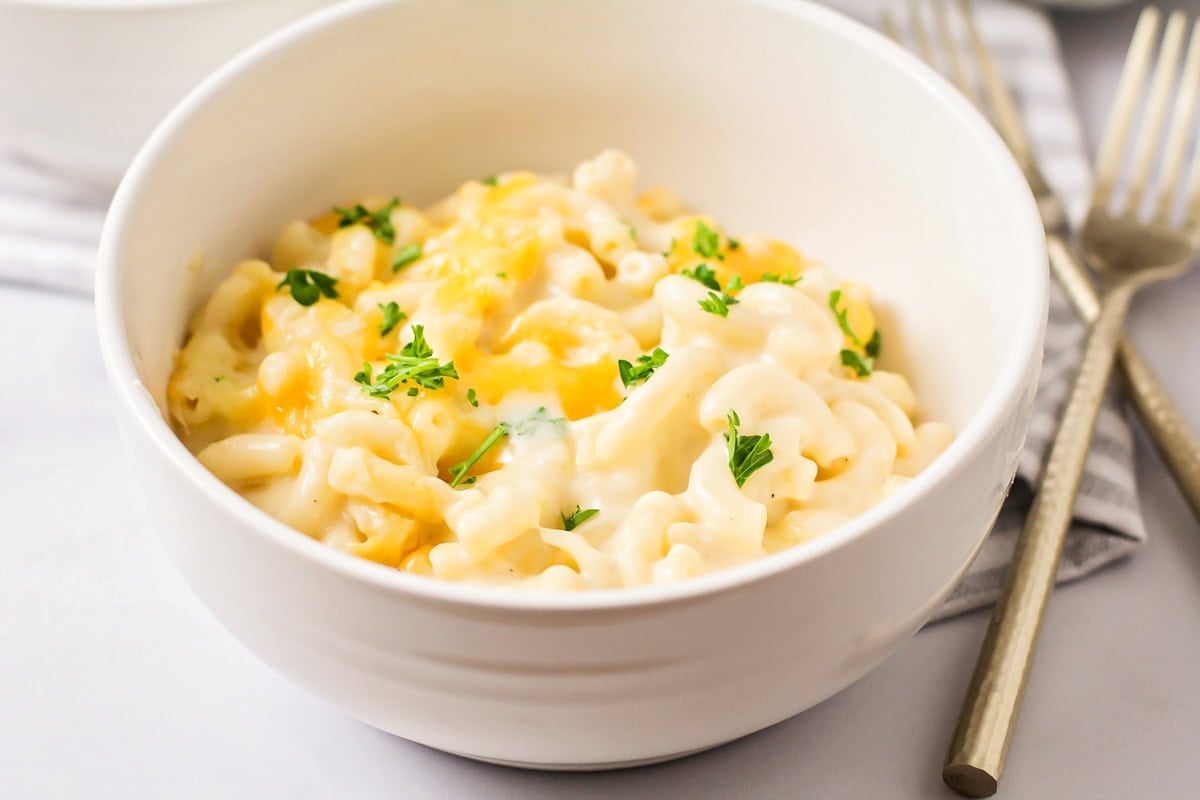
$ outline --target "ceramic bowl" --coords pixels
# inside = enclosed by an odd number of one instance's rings
[[[332,0],[0,0],[0,142],[41,163],[101,186],[114,187],[137,150],[164,115],[213,69],[260,37]]]
[[[246,647],[283,675],[370,725],[440,749],[491,761],[551,768],[597,768],[665,759],[730,741],[805,710],[863,676],[918,629],[962,576],[993,521],[1015,470],[1041,358],[1047,287],[1045,240],[1032,198],[1010,155],[988,124],[942,79],[884,37],[826,8],[797,0],[622,0],[563,3],[552,0],[353,2],[310,17],[238,57],[186,98],[145,145],[118,191],[104,234],[96,299],[102,347],[125,437],[157,517],[162,541],[197,595]],[[822,538],[750,564],[672,585],[546,596],[434,581],[335,552],[260,512],[203,469],[164,422],[164,388],[189,315],[240,256],[265,251],[281,224],[350,197],[396,193],[426,203],[470,178],[516,168],[559,172],[610,145],[625,149],[641,164],[645,184],[665,183],[736,231],[769,231],[875,290],[891,365],[907,371],[929,416],[952,422],[959,434],[948,450],[901,492]]]

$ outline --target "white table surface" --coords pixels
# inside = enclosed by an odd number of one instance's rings
[[[189,594],[152,537],[137,486],[118,442],[94,337],[91,305],[83,299],[0,286],[0,660],[0,798],[583,798],[953,798],[940,782],[940,763],[988,616],[974,613],[924,630],[867,678],[809,712],[742,741],[677,763],[592,776],[541,774],[473,763],[405,742],[356,723],[278,678],[235,643]],[[1200,794],[1200,531],[1144,439],[1137,454],[1150,543],[1136,557],[1056,593],[1000,795],[1009,798],[1194,798]],[[1132,331],[1195,427],[1200,430],[1200,272],[1149,294],[1134,309]],[[1135,15],[1134,9],[1056,16],[1088,131],[1095,141]]]

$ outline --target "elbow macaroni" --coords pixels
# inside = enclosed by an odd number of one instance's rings
[[[519,173],[465,185],[426,212],[399,204],[376,221],[328,216],[288,224],[266,261],[243,261],[195,315],[168,387],[169,413],[181,437],[209,470],[260,508],[330,546],[400,569],[444,579],[553,590],[613,587],[672,581],[756,559],[824,533],[894,492],[947,446],[953,433],[941,422],[914,423],[915,400],[903,376],[870,368],[875,324],[865,287],[840,280],[783,243],[756,237],[733,241],[709,218],[685,214],[677,197],[661,188],[634,197],[635,164],[610,150],[577,168],[570,183]],[[410,383],[377,395],[358,374],[365,361],[375,375],[414,338],[420,325],[437,362],[453,361],[456,372],[440,388]],[[732,410],[744,436],[768,435],[771,459],[737,483],[727,442]],[[305,306],[278,285],[288,269],[316,270],[336,279],[336,293]],[[645,380],[624,386],[618,366],[659,348],[669,355]],[[393,302],[407,318],[383,334],[384,307]],[[693,277],[702,263],[712,270],[719,290]],[[576,509],[599,512],[573,525]],[[392,269],[402,247],[412,262]]]

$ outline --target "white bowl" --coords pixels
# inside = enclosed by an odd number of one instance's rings
[[[208,73],[255,40],[331,0],[0,0],[0,142],[52,167],[103,186],[115,186],[134,154],[164,115]]]
[[[990,526],[1015,470],[1041,356],[1047,282],[1042,227],[1023,179],[994,131],[941,78],[877,34],[825,8],[795,0],[685,0],[600,2],[412,0],[352,3],[294,25],[225,67],[176,109],[144,148],[119,189],[103,238],[97,296],[101,342],[129,448],[160,517],[161,538],[194,590],[236,637],[277,671],[371,725],[428,745],[480,759],[555,768],[593,768],[668,758],[737,738],[805,710],[862,676],[918,629],[962,575]],[[240,256],[262,251],[283,222],[359,195],[399,193],[425,203],[468,178],[519,167],[559,171],[609,145],[624,148],[643,165],[645,181],[666,183],[734,229],[775,233],[876,290],[892,364],[904,363],[930,416],[951,421],[960,433],[948,451],[900,493],[823,538],[757,562],[674,585],[544,596],[432,581],[337,553],[268,517],[204,471],[164,423],[164,387],[189,314]]]

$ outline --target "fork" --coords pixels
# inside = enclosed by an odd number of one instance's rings
[[[937,68],[930,42],[935,38],[947,64],[945,70],[968,99],[989,118],[1014,155],[1036,199],[1043,220],[1052,272],[1080,316],[1087,322],[1093,322],[1099,312],[1099,298],[1089,274],[1073,254],[1068,243],[1070,234],[1068,220],[1060,200],[1046,181],[1035,158],[1013,98],[979,32],[970,0],[958,0],[959,13],[967,33],[970,53],[983,80],[981,93],[968,80],[958,48],[951,35],[945,0],[932,0],[936,31],[932,35],[923,24],[915,2],[908,1],[909,30],[913,31],[916,50],[928,64]],[[1200,521],[1200,440],[1196,437],[1156,376],[1128,337],[1122,337],[1117,350],[1126,389],[1144,426],[1177,483],[1196,519]],[[894,40],[904,45],[894,17],[886,11],[881,13],[882,29]]]
[[[1115,353],[1120,351],[1130,387],[1147,426],[1176,475],[1195,513],[1200,513],[1200,448],[1139,355],[1120,334],[1130,299],[1140,286],[1184,273],[1200,241],[1200,159],[1189,176],[1183,225],[1173,224],[1174,198],[1179,192],[1200,75],[1200,27],[1193,31],[1162,160],[1160,189],[1144,204],[1172,79],[1177,69],[1186,19],[1179,11],[1170,18],[1146,105],[1146,122],[1136,145],[1129,190],[1124,198],[1114,198],[1128,129],[1152,54],[1159,13],[1147,8],[1138,23],[1099,158],[1096,183],[1082,241],[1084,256],[1105,281],[1098,298],[1084,269],[1073,258],[1065,240],[1067,221],[1059,202],[1040,173],[1011,98],[979,34],[968,0],[960,0],[960,9],[981,74],[994,122],[1025,174],[1038,201],[1047,231],[1052,268],[1083,317],[1094,320],[1085,354],[1037,495],[987,634],[943,772],[947,785],[968,796],[993,795],[1002,771],[1046,605],[1053,582],[1091,434]],[[934,12],[938,37],[948,60],[951,79],[977,103],[952,40],[944,2],[935,1]],[[909,17],[919,53],[932,64],[930,38],[921,26],[915,2],[909,1]],[[883,30],[899,41],[895,20],[884,14]],[[1150,222],[1138,216],[1142,204],[1152,205]],[[1121,200],[1121,212],[1109,209],[1114,199]]]

